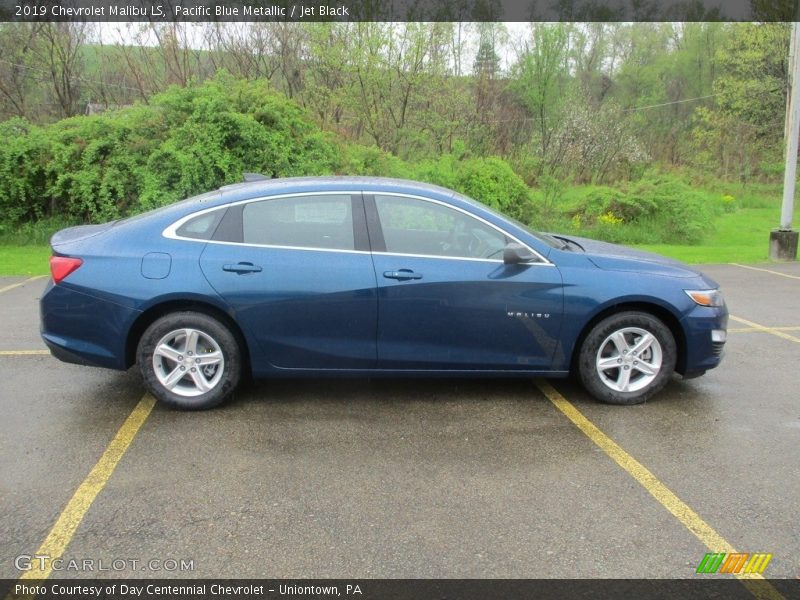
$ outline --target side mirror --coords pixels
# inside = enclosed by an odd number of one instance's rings
[[[503,259],[505,264],[523,264],[537,261],[534,253],[530,251],[527,247],[515,242],[510,242],[505,247],[503,253]]]

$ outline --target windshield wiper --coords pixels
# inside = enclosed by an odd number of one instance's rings
[[[583,247],[575,241],[565,237],[557,235],[551,235],[552,237],[559,240],[559,241],[563,242],[559,250],[568,250],[572,245],[576,247],[582,251],[585,251]]]

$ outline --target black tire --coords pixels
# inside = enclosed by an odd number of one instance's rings
[[[642,403],[662,389],[674,373],[677,356],[677,350],[675,340],[669,328],[658,318],[648,313],[635,311],[627,311],[611,315],[595,325],[585,338],[579,351],[578,370],[583,385],[591,395],[601,402],[620,405],[630,405]],[[653,343],[644,350],[644,360],[638,361],[643,355],[633,356],[636,343],[643,340],[642,331],[651,334],[657,343]],[[638,369],[649,368],[653,363],[660,354],[660,368],[648,374]],[[601,369],[597,362],[602,358],[620,365]],[[632,390],[622,391],[625,384],[623,369],[627,366],[628,385]],[[611,339],[612,334],[622,334],[622,339],[618,338],[619,344]],[[627,341],[627,350],[619,352],[619,346]],[[613,389],[616,384],[622,389]]]
[[[137,359],[146,389],[159,401],[170,407],[183,410],[204,410],[220,405],[232,396],[240,382],[242,369],[242,353],[236,338],[226,326],[216,319],[204,313],[186,311],[171,313],[160,318],[150,325],[143,334],[137,347]],[[168,380],[174,371],[175,379],[172,390],[162,380]],[[166,351],[179,356],[165,356]],[[156,347],[164,348],[156,355]],[[182,329],[191,334],[182,335]],[[208,364],[197,364],[208,360]]]

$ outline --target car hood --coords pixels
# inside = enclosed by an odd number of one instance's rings
[[[115,222],[107,222],[109,223],[75,226],[60,230],[53,235],[50,240],[50,245],[54,248],[61,245],[86,239],[107,231],[112,228]]]
[[[571,236],[567,237],[559,235],[558,237],[575,242],[583,248],[586,258],[599,268],[605,270],[639,272],[674,277],[693,278],[702,275],[710,284],[717,285],[699,271],[679,261],[650,252],[639,250],[616,244],[609,243],[586,238]]]

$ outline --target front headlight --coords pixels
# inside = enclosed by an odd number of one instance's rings
[[[698,305],[710,307],[720,307],[724,305],[724,300],[721,293],[718,289],[713,290],[685,290],[685,293]]]

